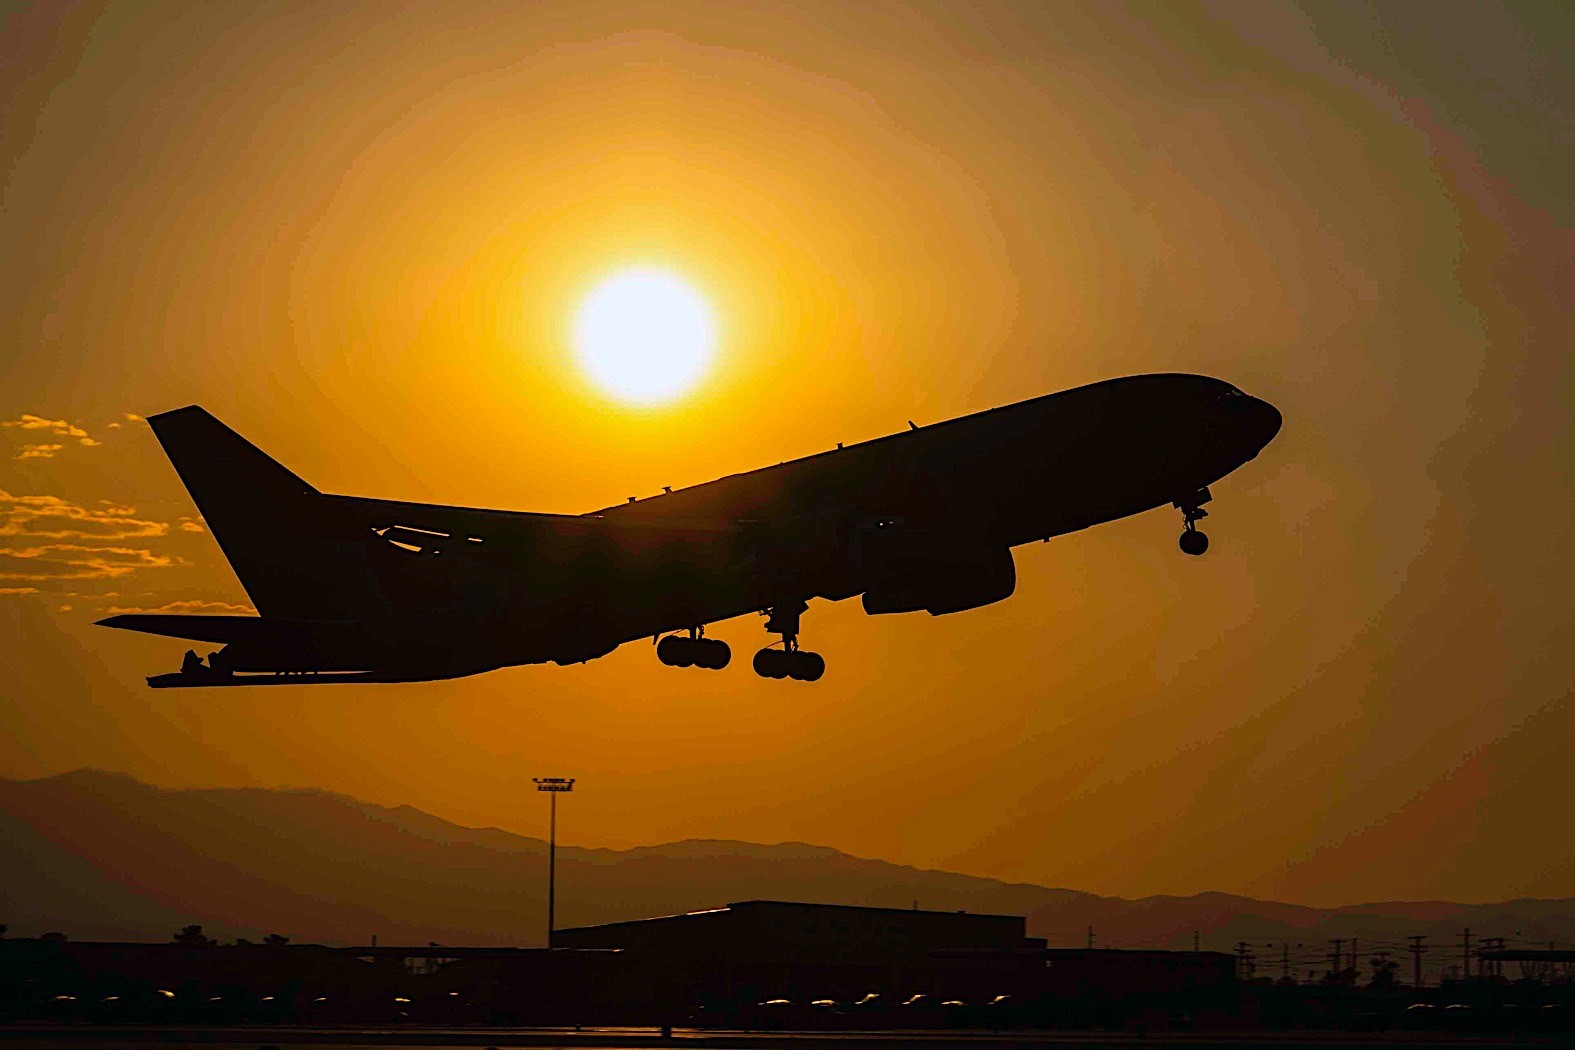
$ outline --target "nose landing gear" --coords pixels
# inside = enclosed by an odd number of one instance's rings
[[[697,667],[720,670],[729,664],[731,656],[730,647],[721,640],[703,638],[703,626],[689,629],[689,636],[671,635],[662,638],[656,645],[658,659],[665,665],[680,667]]]
[[[1201,505],[1208,502],[1213,498],[1206,487],[1196,491],[1184,499],[1176,501],[1173,505],[1183,513],[1184,529],[1179,539],[1179,547],[1184,553],[1194,556],[1200,556],[1208,550],[1209,542],[1207,535],[1196,527],[1196,521],[1208,515]]]
[[[803,601],[796,600],[771,608],[765,627],[767,631],[782,635],[782,649],[769,646],[758,651],[753,658],[753,668],[759,676],[775,679],[790,678],[801,681],[816,681],[825,673],[825,660],[818,654],[800,649],[797,642],[801,615],[808,607]]]

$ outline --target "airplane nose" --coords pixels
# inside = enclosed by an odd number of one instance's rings
[[[1249,398],[1249,424],[1258,441],[1260,447],[1266,446],[1279,432],[1283,424],[1283,416],[1277,408],[1268,402],[1257,398]]]
[[[1250,443],[1255,451],[1264,447],[1276,436],[1283,424],[1283,417],[1277,408],[1268,402],[1245,394],[1233,388],[1223,398],[1224,406],[1229,416],[1233,417],[1234,429]]]

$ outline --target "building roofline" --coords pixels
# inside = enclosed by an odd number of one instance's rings
[[[559,929],[556,933],[561,934],[582,930],[602,930],[725,913],[762,905],[777,907],[867,913],[881,913],[897,915],[954,916],[1021,922],[1026,923],[1025,916],[978,912],[883,907],[760,899],[731,902],[723,906],[673,914]]]

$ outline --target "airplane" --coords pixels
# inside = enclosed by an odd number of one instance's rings
[[[204,660],[189,650],[181,670],[146,679],[155,688],[447,680],[514,665],[587,663],[631,641],[651,638],[661,664],[721,670],[732,658],[727,643],[704,635],[707,625],[757,612],[777,640],[754,654],[754,672],[771,679],[819,680],[826,661],[800,645],[801,618],[811,600],[861,598],[865,613],[949,615],[1005,600],[1016,591],[1013,549],[1170,504],[1182,515],[1181,551],[1202,556],[1209,540],[1197,526],[1213,485],[1256,456],[1282,427],[1279,410],[1221,380],[1192,374],[1147,374],[1110,379],[867,441],[580,515],[519,512],[394,501],[321,493],[197,405],[152,416],[147,420],[256,609],[257,616],[126,613],[98,621],[103,626],[221,645]]]

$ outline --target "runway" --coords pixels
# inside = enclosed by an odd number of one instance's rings
[[[775,1032],[674,1029],[669,1037],[656,1028],[588,1028],[480,1029],[475,1028],[133,1027],[59,1025],[0,1027],[0,1044],[97,1050],[134,1045],[218,1048],[237,1050],[324,1050],[331,1047],[518,1048],[595,1048],[599,1050],[651,1050],[668,1046],[698,1050],[830,1050],[841,1047],[867,1047],[882,1050],[912,1047],[928,1050],[1045,1050],[1165,1046],[1204,1050],[1270,1050],[1289,1046],[1307,1050],[1326,1048],[1401,1047],[1430,1050],[1568,1045],[1568,1033],[1514,1033],[1468,1034],[1425,1032],[1364,1033],[1320,1031],[1261,1031],[1236,1033],[1036,1032]]]

